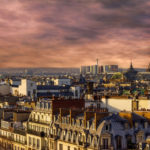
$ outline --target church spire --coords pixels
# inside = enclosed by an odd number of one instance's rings
[[[133,66],[132,61],[131,59],[130,68],[131,69],[133,69]]]

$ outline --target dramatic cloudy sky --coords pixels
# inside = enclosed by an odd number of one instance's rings
[[[128,67],[131,59],[132,59],[135,67],[146,67],[150,61],[150,0],[0,0],[0,67],[74,67],[78,67],[81,65],[90,65],[96,63],[96,58],[98,58],[100,64],[117,64],[123,67]]]

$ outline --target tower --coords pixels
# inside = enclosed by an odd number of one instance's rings
[[[97,63],[96,63],[98,67],[98,61],[99,63],[98,57],[96,60]]]
[[[150,72],[150,62],[147,69],[147,72]]]

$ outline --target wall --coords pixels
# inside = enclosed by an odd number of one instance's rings
[[[19,87],[19,94],[23,96],[28,96],[32,97],[34,93],[33,92],[34,89],[36,92],[37,86],[36,88],[36,83],[30,80],[24,79],[21,80],[21,85]],[[30,91],[30,96],[29,94]],[[35,95],[36,97],[36,94]]]
[[[102,98],[101,108],[102,107],[107,107],[110,112],[114,112],[125,111],[123,110],[128,111],[132,111],[132,99],[122,98],[108,98],[108,103],[105,98]],[[137,100],[139,103],[139,110],[144,109],[150,109],[150,100],[147,100],[139,99]]]
[[[54,79],[54,85],[60,85],[58,86],[67,85],[71,85],[71,83],[70,79]]]
[[[77,86],[72,87],[74,86],[71,87],[71,91],[73,94],[73,98],[78,99],[80,98],[80,88],[81,87]]]
[[[108,101],[108,103],[105,98],[102,98],[101,108],[102,107],[107,107],[110,112],[117,112],[125,110],[128,111],[132,111],[132,99],[128,99],[124,98],[120,99],[122,98],[116,99],[118,98],[114,99],[116,98],[109,98]]]
[[[6,95],[10,94],[10,86],[8,85],[0,85],[0,95]]]

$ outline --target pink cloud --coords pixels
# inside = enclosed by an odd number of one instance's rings
[[[7,0],[2,0],[0,7],[0,67],[4,68],[5,67],[78,67],[81,65],[90,65],[95,63],[97,58],[99,58],[101,64],[109,64],[114,63],[119,65],[122,67],[128,67],[132,58],[136,67],[145,67],[149,64],[150,52],[149,53],[150,45],[150,24],[149,19],[150,15],[150,11],[146,9],[148,4],[146,0],[142,3],[138,0],[132,4],[131,0],[127,0],[127,3],[123,5],[115,0],[113,4],[108,0],[108,3],[96,1],[84,0],[77,1],[71,0],[69,2],[65,0],[59,1],[39,0],[35,1]]]

